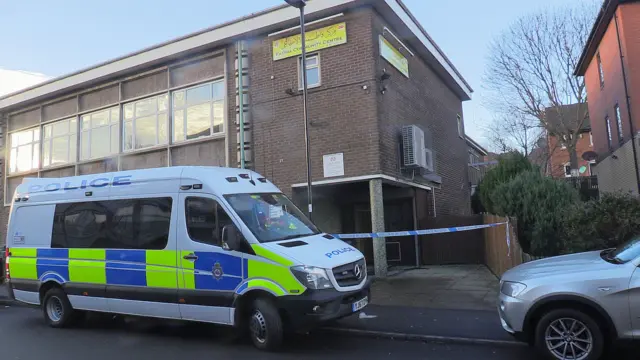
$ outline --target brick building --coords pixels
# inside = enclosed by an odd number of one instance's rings
[[[576,151],[578,159],[578,176],[589,176],[593,175],[592,170],[593,161],[584,160],[582,156],[586,151],[593,151],[593,144],[591,130],[590,119],[588,115],[587,104],[573,104],[562,106],[562,109],[549,108],[545,112],[546,120],[553,124],[565,119],[565,121],[575,121],[579,118],[584,118],[582,125],[578,131],[578,138],[576,142]],[[555,136],[548,134],[547,137],[548,154],[550,154],[549,169],[551,176],[556,178],[567,177],[572,177],[570,162],[570,154],[563,142]],[[575,129],[577,124],[568,127]]]
[[[640,0],[606,0],[601,8],[575,71],[576,75],[585,77],[593,139],[593,149],[599,155],[594,171],[598,178],[600,190],[605,191],[623,190],[638,193],[639,180],[638,173],[638,129],[640,129],[640,109],[637,102],[640,97]]]
[[[104,63],[1,98],[0,109],[6,135],[6,170],[4,176],[5,222],[14,189],[26,177],[54,177],[176,165],[240,166],[240,146],[244,147],[246,165],[269,178],[306,210],[306,169],[300,69],[298,11],[282,5]],[[309,92],[309,126],[313,188],[313,219],[323,231],[336,233],[411,229],[422,226],[428,218],[442,214],[469,214],[470,206],[462,102],[470,99],[471,88],[400,0],[326,0],[309,2],[306,8]],[[418,240],[414,237],[355,241],[369,257],[378,259],[386,259],[393,264],[416,264]],[[424,135],[425,166],[407,167],[403,160],[402,126],[415,124]],[[238,48],[242,48],[242,90],[238,92]],[[240,144],[239,127],[241,118],[245,129],[244,144]]]

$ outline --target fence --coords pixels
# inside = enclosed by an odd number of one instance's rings
[[[518,241],[516,229],[517,223],[513,220],[509,220],[509,236],[507,239],[507,231],[505,226],[493,227],[484,229],[484,241],[485,263],[490,270],[498,277],[502,276],[506,271],[514,267],[523,263],[523,253]],[[508,218],[486,214],[482,216],[485,224],[506,222]]]

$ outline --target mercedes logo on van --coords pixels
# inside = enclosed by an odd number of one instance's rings
[[[363,275],[362,268],[360,264],[356,264],[354,267],[354,275],[355,275],[357,279],[361,279]]]

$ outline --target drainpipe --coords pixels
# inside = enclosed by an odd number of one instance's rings
[[[629,120],[629,124],[631,133],[631,138],[633,153],[638,193],[640,196],[640,175],[638,167],[637,151],[635,141],[635,135],[634,126],[632,118],[631,105],[630,97],[628,92],[628,88],[626,72],[624,62],[624,58],[622,46],[619,31],[617,11],[614,14],[614,18],[616,29],[616,34],[618,43],[624,87]]]
[[[245,169],[245,152],[244,129],[244,107],[243,94],[244,96],[243,75],[244,71],[243,64],[243,42],[241,39],[238,43],[237,58],[238,56],[238,91],[239,113],[239,125],[240,159],[240,165],[241,169]]]

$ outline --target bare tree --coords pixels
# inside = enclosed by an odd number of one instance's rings
[[[549,136],[554,136],[569,150],[571,169],[578,169],[578,156],[576,152],[577,135],[583,126],[588,115],[586,104],[587,99],[584,78],[574,76],[573,73],[594,20],[595,6],[584,5],[580,7],[562,8],[533,14],[522,17],[492,42],[484,82],[490,94],[487,106],[500,113],[512,114],[516,118],[534,118]],[[566,111],[566,105],[577,104],[576,111]],[[550,121],[549,112],[555,112],[554,121]]]
[[[537,119],[519,114],[504,114],[494,119],[485,129],[486,134],[492,146],[499,152],[518,151],[522,153],[526,156],[529,156],[536,145],[543,131]]]

